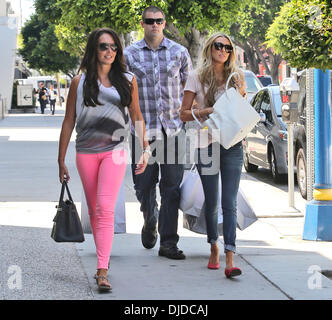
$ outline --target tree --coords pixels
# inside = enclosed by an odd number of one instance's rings
[[[250,69],[255,73],[259,73],[258,61],[261,61],[265,68],[268,74],[272,76],[274,83],[278,83],[278,67],[282,60],[281,55],[276,53],[272,47],[266,45],[266,32],[269,26],[272,24],[275,17],[279,11],[285,0],[244,0],[240,6],[237,14],[233,19],[234,22],[230,25],[229,31],[235,42],[238,46],[244,49],[248,60]]]
[[[327,0],[293,0],[289,3],[286,3],[282,8],[279,15],[275,20],[268,30],[267,35],[267,43],[275,48],[276,52],[282,54],[283,58],[289,62],[291,66],[299,68],[315,68],[324,70],[332,68],[332,20],[331,11],[332,9],[331,2]]]
[[[83,48],[85,47],[86,37],[91,31],[97,27],[110,27],[119,33],[124,34],[138,29],[142,13],[145,8],[150,5],[156,5],[165,11],[167,23],[165,30],[165,35],[182,44],[189,50],[194,64],[196,64],[199,51],[207,35],[213,30],[222,25],[227,24],[235,13],[237,5],[241,0],[185,0],[181,1],[173,0],[161,0],[157,1],[141,0],[114,0],[110,2],[106,0],[57,0],[56,7],[62,11],[61,17],[57,21],[56,33],[59,39],[60,47],[69,52],[81,53]]]
[[[115,30],[121,36],[133,30],[136,30],[140,19],[137,13],[143,2],[138,0],[112,0],[111,2],[107,0],[56,0],[53,6],[62,13],[55,19],[56,27],[56,34],[59,40],[60,48],[72,54],[81,56],[83,54],[87,39],[88,34],[97,27],[108,27]]]
[[[67,52],[60,50],[58,46],[58,40],[55,35],[55,26],[40,18],[39,14],[34,14],[26,23],[22,29],[23,46],[19,51],[25,61],[28,62],[30,67],[39,70],[43,70],[44,72],[55,73],[62,72],[72,77],[76,72],[78,64],[78,58],[70,56]]]

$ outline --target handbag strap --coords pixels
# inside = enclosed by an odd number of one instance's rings
[[[238,72],[235,72],[231,73],[226,82],[226,86],[225,87],[227,92],[228,86],[230,81],[233,76],[233,75],[237,74],[240,78],[240,74]]]
[[[191,112],[194,119],[199,125],[202,129],[204,127],[201,123],[197,118],[194,113],[194,109],[192,107]]]
[[[62,186],[60,195],[59,204],[62,200],[63,202],[64,194],[65,188],[66,190],[70,201],[73,202],[73,200],[70,193],[66,180],[64,180],[62,184]]]

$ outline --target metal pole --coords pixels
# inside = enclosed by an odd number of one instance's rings
[[[314,142],[315,134],[315,129],[314,106],[314,69],[307,69],[306,72],[306,160],[306,167],[307,173],[306,171],[307,181],[307,200],[310,201],[313,199],[314,172],[315,160],[314,154],[315,150],[315,140]]]
[[[316,68],[314,72],[315,104],[315,180],[313,196],[314,200],[307,204],[306,211],[303,235],[303,239],[308,240],[315,240],[332,241],[332,159],[331,128],[331,111],[329,95],[330,77],[330,70],[323,71]]]
[[[288,122],[287,124],[288,134],[288,194],[289,206],[290,208],[294,208],[294,158],[293,139],[294,141],[293,134],[293,123]]]

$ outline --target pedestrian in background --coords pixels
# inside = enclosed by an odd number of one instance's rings
[[[187,49],[173,41],[164,37],[163,31],[166,24],[164,12],[159,7],[151,6],[143,10],[141,25],[144,30],[144,38],[125,49],[125,56],[128,69],[135,74],[138,82],[140,105],[147,130],[147,135],[150,145],[161,146],[161,150],[154,150],[153,156],[142,176],[133,175],[133,179],[137,198],[140,203],[144,218],[144,223],[141,235],[141,240],[144,247],[149,249],[154,247],[158,238],[157,223],[160,236],[160,244],[159,255],[172,259],[185,259],[185,255],[177,246],[179,238],[177,233],[178,221],[178,214],[180,195],[180,184],[183,178],[185,150],[185,136],[184,125],[180,119],[179,112],[183,95],[183,90],[191,65],[191,60]],[[137,159],[137,151],[134,134],[132,140],[132,149],[133,173]],[[159,213],[156,198],[156,186],[158,182],[160,187],[161,203]],[[162,176],[159,181],[159,172]]]
[[[112,290],[107,278],[109,261],[114,233],[114,210],[119,190],[125,175],[127,160],[127,149],[125,137],[129,134],[129,115],[132,122],[142,127],[136,128],[140,134],[139,138],[145,151],[149,147],[148,142],[142,141],[145,130],[144,122],[139,106],[138,92],[136,80],[133,74],[126,71],[126,66],[123,59],[123,50],[118,36],[113,30],[106,28],[94,30],[89,36],[83,59],[80,68],[83,73],[74,77],[70,87],[67,103],[66,112],[61,131],[58,157],[60,182],[70,179],[68,170],[65,164],[65,155],[76,120],[76,164],[82,183],[87,202],[91,226],[96,247],[97,255],[97,272],[95,276],[99,290]],[[143,152],[140,156],[140,160],[135,169],[135,174],[142,174],[146,167],[150,152]]]
[[[45,87],[43,82],[39,82],[39,90],[38,88],[37,92],[39,96],[38,100],[39,100],[41,110],[41,114],[44,114],[44,111],[46,107],[48,100],[48,92],[46,87]]]
[[[225,273],[226,277],[238,276],[242,271],[234,266],[234,260],[237,219],[237,197],[242,169],[243,157],[242,141],[227,150],[209,136],[208,139],[199,140],[196,156],[198,170],[202,182],[205,198],[205,212],[207,231],[207,240],[211,245],[211,252],[208,264],[209,269],[220,269],[219,252],[217,241],[219,237],[218,230],[218,220],[219,172],[220,171],[222,182],[222,200],[223,222],[224,249],[226,256],[226,264]],[[236,79],[232,78],[230,85],[237,88],[242,95],[246,96],[243,72],[235,67],[235,53],[234,46],[229,36],[219,33],[211,36],[206,42],[203,49],[199,68],[190,73],[184,91],[184,96],[181,109],[181,120],[185,122],[194,120],[192,111],[198,120],[203,121],[213,112],[213,106],[218,97],[225,92],[225,83],[232,72],[236,71],[240,74]],[[217,173],[212,171],[212,161],[214,167],[218,163]],[[199,136],[203,134],[198,131]]]
[[[55,106],[57,94],[57,92],[58,91],[54,90],[54,86],[52,85],[51,84],[49,91],[50,110],[51,110],[53,116],[55,112]]]

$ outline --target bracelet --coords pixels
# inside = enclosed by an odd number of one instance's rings
[[[202,122],[201,114],[200,113],[201,110],[199,109],[197,109],[197,116],[200,122],[201,121]]]
[[[200,109],[197,110],[197,115],[198,119],[202,122],[202,119],[200,115]]]
[[[152,154],[150,147],[151,146],[148,147],[144,149],[143,148],[143,153],[147,153],[150,157]]]

